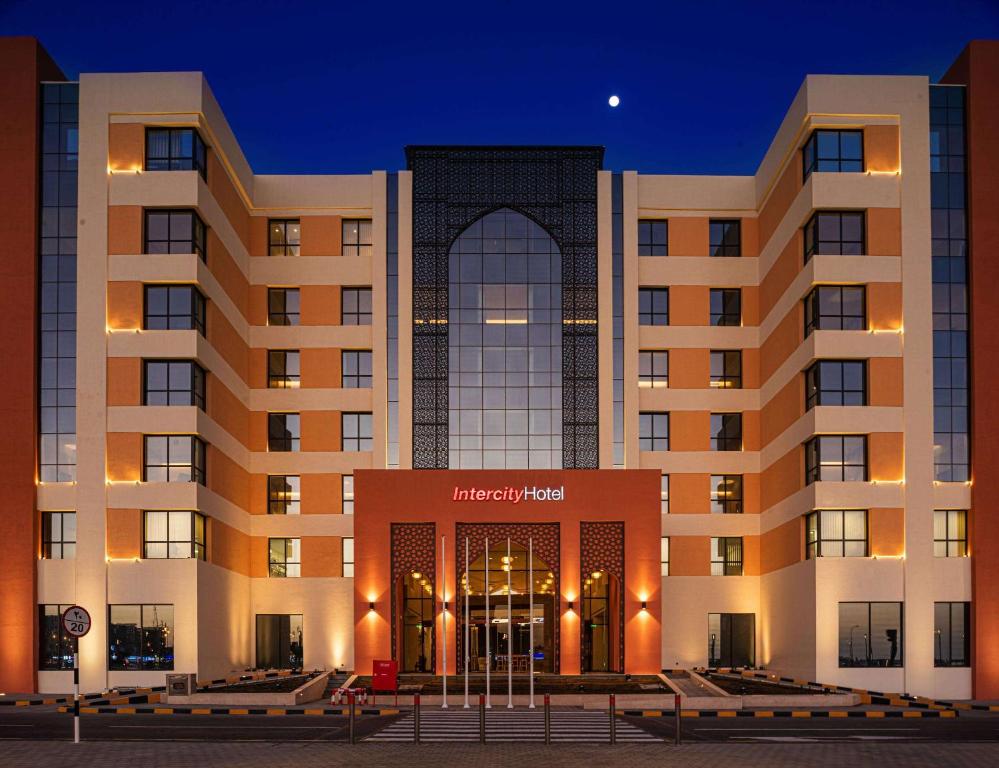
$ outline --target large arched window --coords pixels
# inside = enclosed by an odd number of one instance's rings
[[[551,236],[539,225],[514,210],[502,209],[489,213],[469,226],[452,245],[449,255],[449,468],[478,469],[562,468],[562,331],[561,252]]]

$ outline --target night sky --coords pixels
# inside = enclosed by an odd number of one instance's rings
[[[200,70],[205,73],[255,173],[351,173],[403,168],[405,144],[600,144],[607,147],[605,167],[648,172],[738,174],[753,173],[806,73],[919,74],[937,79],[971,38],[999,38],[999,0],[899,1],[809,0],[781,3],[752,2],[556,3],[543,0],[468,0],[462,3],[352,1],[262,3],[256,0],[125,2],[0,0],[0,34],[36,35],[71,79],[82,72]],[[606,104],[611,93],[622,98],[617,110]]]

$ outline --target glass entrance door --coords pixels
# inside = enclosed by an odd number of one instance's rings
[[[533,563],[533,607],[529,603],[527,547],[511,542],[509,557],[505,540],[490,545],[488,568],[488,610],[486,603],[486,558],[483,554],[470,565],[468,573],[462,577],[462,587],[468,590],[469,614],[469,672],[505,672],[511,668],[514,673],[529,673],[533,654],[535,672],[555,672],[556,614],[557,587],[554,576],[546,563],[535,555]],[[465,605],[460,594],[457,609],[460,642],[464,642]],[[461,653],[459,672],[463,671],[464,657]],[[531,640],[533,626],[533,646]]]

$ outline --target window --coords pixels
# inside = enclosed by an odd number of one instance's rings
[[[668,224],[666,220],[649,220],[639,219],[638,224],[638,256],[666,256],[668,252]]]
[[[741,288],[712,288],[710,292],[710,325],[715,326],[741,326],[742,322],[741,313]]]
[[[296,350],[268,350],[268,388],[300,388],[300,352]]]
[[[824,406],[861,406],[866,404],[866,361],[852,361],[822,360],[815,363],[805,371],[806,397],[806,411],[817,405]]]
[[[866,436],[846,435],[821,435],[812,438],[805,444],[806,460],[806,485],[817,481],[862,482],[867,480],[866,454],[867,442]]]
[[[268,288],[268,325],[275,326],[297,326],[300,322],[300,292],[298,288]]]
[[[711,432],[710,449],[714,451],[742,451],[742,413],[712,413],[710,417],[710,426]]]
[[[648,388],[663,388],[668,386],[668,352],[664,350],[644,350],[639,352],[638,370],[639,374],[639,387]]]
[[[346,388],[372,388],[372,352],[367,350],[343,350],[341,354],[341,368],[342,376],[341,387]]]
[[[741,537],[712,537],[710,541],[711,553],[711,576],[741,576],[743,572],[743,541]]]
[[[202,261],[206,261],[206,229],[204,223],[194,211],[186,210],[168,210],[154,209],[145,211],[145,233],[144,254],[198,254]]]
[[[970,667],[970,602],[936,602],[934,606],[934,667]]]
[[[661,514],[669,514],[670,509],[669,504],[669,475],[664,473],[661,476],[660,490]]]
[[[370,288],[342,288],[341,324],[346,325],[371,325],[372,319],[372,292]]]
[[[144,405],[151,406],[163,405],[170,406],[195,406],[205,411],[206,385],[206,375],[204,369],[192,361],[160,360],[145,360],[144,365]]]
[[[268,543],[268,572],[270,577],[287,578],[297,578],[301,576],[300,538],[269,538]]]
[[[709,254],[713,257],[741,257],[741,221],[737,219],[729,220],[711,219],[709,225]]]
[[[342,426],[341,451],[369,451],[373,449],[372,419],[372,413],[342,413]]]
[[[206,446],[204,442],[195,435],[145,435],[144,440],[144,470],[143,481],[148,482],[195,482],[205,485],[206,480],[205,467]]]
[[[898,602],[840,602],[839,607],[839,667],[902,667],[902,604]]]
[[[354,577],[354,538],[345,536],[342,540],[342,573],[343,577]]]
[[[818,129],[813,132],[802,149],[803,163],[803,179],[807,179],[813,171],[826,172],[862,172],[864,168],[863,159],[863,132],[859,130],[838,130]]]
[[[669,324],[668,315],[668,288],[639,288],[639,324],[650,326],[665,326]]]
[[[815,213],[806,224],[804,230],[804,259],[806,263],[814,255],[862,255],[865,251],[865,230],[864,211],[821,211]]]
[[[354,514],[354,479],[353,475],[342,475],[342,506],[341,510],[343,514]]]
[[[341,256],[370,256],[372,252],[372,222],[368,219],[343,219],[342,224],[342,241]]]
[[[268,450],[272,452],[294,452],[300,450],[300,413],[268,413]]]
[[[71,559],[75,558],[76,534],[76,512],[42,512],[42,559]]]
[[[38,639],[39,643],[38,670],[73,670],[73,657],[77,650],[77,639],[65,631],[62,624],[62,616],[72,605],[43,604],[38,606]]]
[[[711,350],[710,355],[710,386],[716,388],[742,388],[742,350]]]
[[[270,256],[300,256],[300,240],[301,228],[299,219],[270,219],[268,223],[269,237],[269,248],[268,252]]]
[[[197,512],[180,510],[160,511],[144,511],[144,559],[195,559],[206,560],[205,516]]]
[[[196,330],[204,337],[206,332],[206,301],[202,294],[192,285],[147,285],[145,289],[144,302],[144,330]]]
[[[153,171],[197,170],[204,180],[207,172],[206,146],[195,128],[151,128],[146,128],[146,147],[145,170]]]
[[[739,475],[711,475],[710,480],[710,511],[714,514],[742,514],[744,510],[743,503],[743,477]]]
[[[303,614],[256,614],[256,665],[258,669],[287,669],[300,670],[303,666]]]
[[[805,338],[814,330],[866,330],[865,286],[818,286],[809,293],[805,300]]]
[[[295,515],[300,514],[300,505],[301,493],[299,476],[280,475],[276,476],[268,476],[268,514]]]
[[[934,556],[939,557],[967,557],[967,510],[934,510]]]
[[[639,450],[644,451],[664,451],[669,450],[669,414],[665,412],[641,412],[639,416]]]
[[[868,553],[867,510],[817,510],[806,515],[806,560],[818,557],[866,557]]]
[[[113,671],[174,670],[174,605],[141,605],[110,605],[108,634],[109,648],[108,669]]]
[[[669,576],[669,537],[661,537],[661,576]]]

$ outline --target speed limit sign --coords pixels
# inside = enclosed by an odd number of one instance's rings
[[[85,635],[90,631],[91,625],[91,619],[90,615],[84,608],[74,605],[67,609],[62,616],[62,625],[64,630],[70,635],[74,637],[81,637]]]

